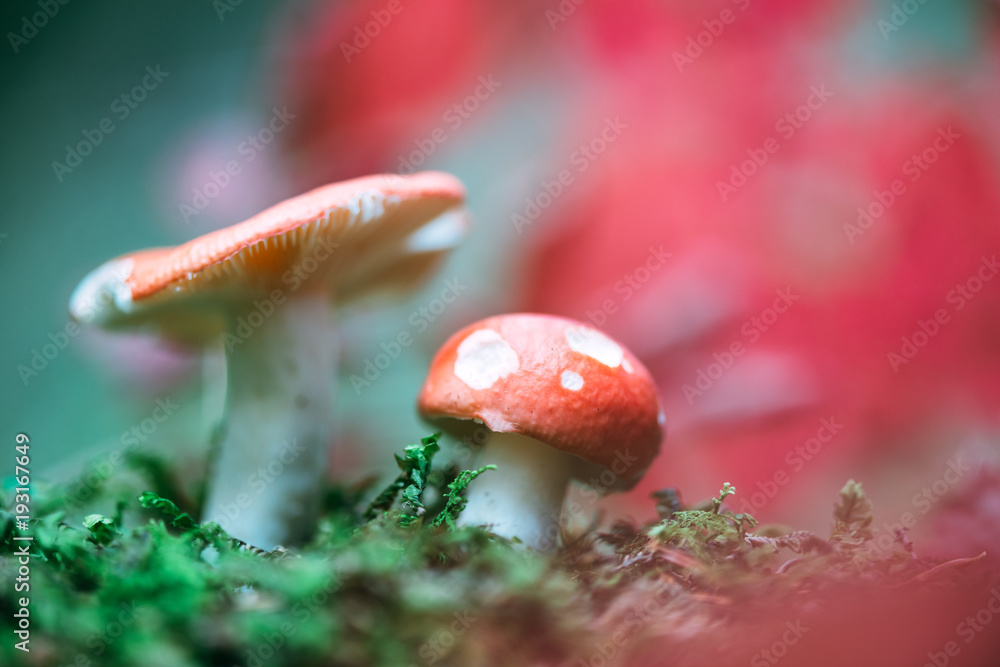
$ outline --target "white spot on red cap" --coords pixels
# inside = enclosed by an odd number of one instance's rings
[[[561,386],[572,391],[579,391],[583,386],[584,382],[582,376],[573,371],[567,370],[561,374]]]
[[[610,367],[620,366],[624,358],[623,351],[619,345],[603,334],[593,329],[583,326],[574,326],[566,329],[565,336],[570,348],[588,356]]]
[[[625,371],[629,373],[633,373],[634,369],[628,359],[623,358],[622,362],[622,366]]]
[[[509,344],[493,329],[482,329],[474,332],[464,339],[458,347],[454,370],[455,376],[473,389],[487,389],[497,381],[518,370],[520,366],[517,354]]]

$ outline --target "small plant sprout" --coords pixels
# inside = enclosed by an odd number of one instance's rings
[[[747,536],[747,530],[754,528],[757,524],[756,518],[748,514],[722,510],[722,504],[726,498],[736,493],[736,488],[727,482],[723,486],[718,496],[711,499],[711,510],[707,509],[708,502],[702,505],[705,509],[674,510],[658,524],[648,529],[646,534],[662,543],[670,544],[696,552],[700,557],[704,557],[704,549],[710,545],[719,545],[727,542],[732,549],[743,543]]]
[[[713,513],[718,514],[722,504],[727,497],[736,493],[736,489],[729,482],[725,482],[718,497],[713,499]]]
[[[660,449],[664,422],[652,378],[636,357],[605,335],[571,319],[537,314],[507,314],[479,321],[454,334],[435,355],[417,403],[420,413],[443,428],[459,434],[482,423],[491,433],[480,454],[480,463],[498,468],[469,484],[468,505],[459,517],[459,525],[487,525],[495,534],[518,539],[536,551],[551,551],[557,546],[560,515],[568,483],[574,479],[592,479],[601,491],[629,489],[639,480]]]
[[[426,510],[423,501],[423,495],[430,482],[432,460],[440,448],[438,441],[440,432],[422,439],[420,444],[405,446],[403,456],[395,455],[396,462],[401,472],[369,505],[362,516],[365,520],[370,521],[392,509],[397,497],[401,495],[400,509],[395,513],[396,522],[402,526],[418,525],[425,518]],[[484,466],[475,470],[461,470],[447,486],[444,496],[445,504],[429,524],[433,526],[443,526],[452,530],[456,528],[455,520],[467,504],[464,493],[469,483],[488,470],[493,470],[496,466]]]
[[[222,338],[226,354],[227,384],[224,424],[203,518],[220,523],[233,536],[265,550],[303,540],[314,529],[326,454],[333,437],[332,392],[338,349],[333,313],[335,305],[377,292],[407,293],[420,285],[464,235],[463,186],[447,174],[428,172],[405,177],[374,176],[328,185],[283,202],[246,221],[175,247],[138,251],[107,262],[85,278],[73,294],[69,309],[76,320],[112,329],[146,326],[193,343]]]

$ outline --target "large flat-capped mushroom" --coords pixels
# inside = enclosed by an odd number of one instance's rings
[[[481,425],[491,432],[482,450],[480,463],[495,464],[499,470],[479,476],[469,487],[468,504],[459,519],[465,525],[488,525],[498,535],[518,538],[538,552],[554,549],[553,527],[557,527],[567,485],[572,478],[588,479],[610,470],[611,479],[604,489],[622,490],[634,487],[658,452],[663,435],[664,419],[651,375],[627,349],[596,330],[570,319],[540,314],[508,314],[483,319],[454,334],[435,355],[417,402],[421,415],[458,434]]]
[[[223,433],[203,517],[223,524],[233,536],[266,549],[304,539],[314,528],[326,452],[333,435],[331,385],[336,369],[337,339],[332,316],[334,305],[379,291],[407,293],[418,287],[465,235],[464,186],[449,174],[427,172],[408,176],[371,176],[325,186],[285,201],[241,223],[175,247],[139,251],[109,261],[88,275],[75,290],[69,306],[74,319],[114,330],[146,326],[191,341],[223,336],[227,368],[227,391]]]

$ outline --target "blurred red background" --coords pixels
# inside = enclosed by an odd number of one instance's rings
[[[148,416],[153,397],[174,396],[184,408],[147,445],[169,451],[183,442],[202,458],[221,406],[218,365],[205,364],[200,388],[194,356],[150,339],[86,331],[36,380],[14,371],[64,327],[67,296],[85,273],[118,252],[185,241],[317,185],[370,173],[437,169],[454,173],[467,184],[474,231],[422,293],[398,306],[357,306],[344,313],[338,435],[330,475],[353,483],[369,473],[394,474],[392,453],[429,432],[415,414],[414,401],[434,350],[455,330],[485,316],[525,309],[587,321],[625,344],[647,365],[657,382],[669,430],[660,456],[636,491],[603,502],[607,517],[654,518],[649,492],[671,485],[691,504],[712,496],[728,481],[739,490],[729,505],[761,519],[827,534],[838,490],[850,477],[862,482],[874,504],[879,537],[906,526],[919,554],[958,559],[984,552],[995,572],[1000,562],[1000,40],[996,0],[833,2],[818,0],[548,0],[544,2],[431,0],[308,1],[270,8],[237,2],[165,9],[152,5],[67,10],[20,50],[4,112],[15,131],[5,149],[9,212],[2,251],[15,324],[4,330],[9,372],[0,411],[50,444],[39,454],[69,477],[94,452],[120,446],[120,433]],[[50,164],[97,122],[146,65],[162,63],[171,78],[78,169],[57,181]],[[922,625],[903,615],[865,635],[921,636],[938,651],[964,613],[980,610],[988,597],[965,596]],[[415,342],[362,391],[349,380],[404,329]],[[431,310],[446,281],[462,286],[453,304]],[[28,0],[8,9],[12,26],[38,9]],[[270,126],[267,142],[249,153],[240,147]],[[812,634],[823,655],[842,635]],[[232,159],[241,168],[220,186],[217,179]],[[832,618],[853,620],[850,599]]]
[[[928,548],[963,556],[997,544],[997,492],[987,472],[995,468],[1000,359],[1000,280],[994,281],[1000,233],[996,6],[988,2],[953,5],[716,0],[709,2],[414,3],[317,4],[282,27],[272,90],[301,115],[283,144],[298,190],[365,172],[444,168],[466,179],[477,227],[470,245],[496,269],[481,290],[495,294],[447,313],[438,333],[500,310],[544,311],[589,321],[632,348],[657,378],[670,432],[661,456],[638,490],[616,508],[647,517],[650,490],[679,486],[688,501],[701,500],[729,480],[740,492],[734,505],[762,518],[825,530],[835,492],[850,476],[863,482],[889,526],[907,512],[917,517],[914,533],[932,536],[926,516],[947,506],[955,520],[982,522]]]

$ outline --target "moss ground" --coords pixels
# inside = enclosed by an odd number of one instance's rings
[[[783,649],[784,664],[822,664],[840,648],[863,647],[875,630],[882,646],[893,646],[890,624],[882,629],[879,618],[905,621],[911,634],[920,630],[905,610],[947,609],[996,582],[975,569],[976,559],[939,563],[919,558],[903,533],[889,549],[873,544],[872,509],[859,484],[847,482],[835,504],[830,536],[757,525],[753,517],[725,509],[731,486],[702,508],[683,508],[672,490],[655,495],[660,521],[643,527],[620,521],[607,530],[563,535],[564,546],[553,556],[541,556],[481,529],[455,527],[466,483],[489,470],[435,469],[436,439],[432,436],[397,455],[400,476],[380,493],[369,485],[328,489],[318,530],[308,544],[267,553],[246,546],[213,524],[200,525],[192,519],[201,490],[181,484],[179,470],[149,455],[131,457],[128,471],[103,477],[88,468],[73,484],[34,488],[29,530],[19,531],[10,510],[11,484],[6,485],[0,522],[0,623],[0,665],[148,666],[241,665],[594,665],[767,665]],[[823,627],[842,617],[860,619],[861,599],[888,603],[855,631]],[[19,597],[30,596],[30,653],[16,649]],[[28,590],[15,592],[24,542],[17,535],[30,535]],[[910,655],[898,645],[890,655]]]

